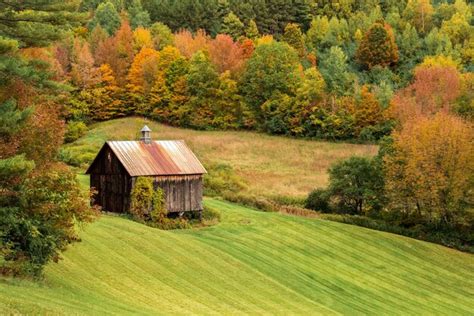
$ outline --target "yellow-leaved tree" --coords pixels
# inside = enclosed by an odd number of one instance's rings
[[[136,111],[141,114],[149,114],[150,110],[148,99],[148,94],[153,85],[155,79],[155,75],[157,71],[157,66],[160,56],[158,52],[152,48],[143,47],[137,55],[135,56],[128,73],[127,80],[128,82],[126,86],[127,90],[128,104],[128,112],[132,113]]]
[[[405,123],[402,129],[394,132],[392,150],[384,157],[384,164],[386,176],[386,192],[390,202],[389,209],[398,211],[408,216],[413,216],[434,224],[459,225],[468,225],[472,220],[472,214],[468,210],[472,208],[474,195],[474,129],[472,123],[442,111],[432,116],[420,117]]]

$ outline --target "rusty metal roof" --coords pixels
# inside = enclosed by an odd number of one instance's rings
[[[207,173],[205,169],[197,158],[183,140],[171,140],[167,141],[153,141],[147,144],[141,141],[108,141],[104,146],[108,145],[115,154],[129,174],[131,176],[181,175],[202,174]]]

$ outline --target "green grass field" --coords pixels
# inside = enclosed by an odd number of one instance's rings
[[[231,165],[248,186],[246,193],[257,196],[276,197],[286,196],[304,198],[313,188],[326,186],[328,178],[326,169],[335,161],[347,158],[352,155],[369,156],[376,154],[377,146],[356,144],[336,143],[287,138],[252,132],[238,131],[199,131],[187,129],[170,127],[138,117],[132,117],[103,122],[92,125],[90,130],[83,138],[65,147],[72,149],[76,155],[87,155],[91,161],[106,140],[133,140],[139,138],[139,131],[145,123],[153,130],[152,137],[157,140],[170,139],[183,139],[193,150],[201,161],[206,165],[225,163]]]
[[[472,314],[474,307],[474,256],[429,243],[340,223],[260,212],[218,200],[206,200],[206,206],[222,211],[222,223],[202,230],[161,231],[118,217],[104,216],[82,232],[82,242],[73,245],[64,254],[64,260],[47,267],[45,280],[40,283],[5,279],[0,281],[0,314],[247,314],[386,314],[442,314],[447,315]]]

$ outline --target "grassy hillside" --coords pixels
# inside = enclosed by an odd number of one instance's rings
[[[205,205],[223,211],[223,221],[219,225],[201,230],[161,231],[121,218],[105,216],[87,228],[82,235],[83,240],[66,251],[62,262],[47,266],[45,281],[40,284],[23,281],[4,280],[0,282],[0,314],[17,313],[72,314],[124,314],[129,313],[152,314],[187,313],[210,314],[310,314],[362,313],[379,314],[470,314],[474,309],[474,256],[424,242],[339,223],[260,212],[217,200],[207,200]]]
[[[246,182],[248,186],[248,191],[258,196],[293,196],[302,197],[315,187],[325,186],[327,182],[327,175],[326,171],[330,164],[339,159],[343,159],[353,155],[374,155],[377,150],[377,146],[312,141],[292,139],[249,132],[197,131],[170,127],[140,118],[125,118],[92,125],[86,136],[67,147],[73,147],[76,155],[88,155],[91,160],[105,140],[129,140],[138,139],[139,135],[138,131],[146,124],[153,130],[152,135],[153,139],[184,139],[196,153],[205,164],[229,163]]]

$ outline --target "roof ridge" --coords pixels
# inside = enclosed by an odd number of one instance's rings
[[[132,177],[137,176],[151,176],[192,175],[208,173],[197,157],[187,145],[185,140],[153,140],[150,144],[146,144],[141,141],[135,140],[112,140],[108,141],[103,145],[109,147],[122,165]]]

